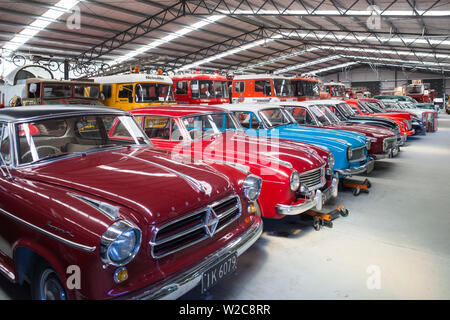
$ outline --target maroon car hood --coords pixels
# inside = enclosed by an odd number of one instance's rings
[[[63,159],[34,167],[33,170],[22,170],[24,178],[61,186],[74,193],[79,192],[90,194],[127,207],[142,214],[147,223],[154,222],[161,222],[209,203],[232,193],[232,185],[227,177],[214,171],[211,167],[204,165],[183,164],[172,160],[168,152],[145,147],[123,149],[105,151],[67,159]]]
[[[374,126],[357,124],[353,123],[338,123],[340,124],[335,124],[323,127],[329,129],[334,129],[351,131],[355,132],[362,133],[370,137],[391,137],[395,136],[395,133],[388,129],[384,129],[379,127]]]
[[[203,150],[204,157],[217,157],[217,152],[223,152],[223,154],[233,155],[236,162],[250,166],[253,164],[268,166],[272,165],[268,159],[272,159],[273,163],[280,163],[277,159],[291,163],[297,171],[302,172],[314,169],[324,165],[325,163],[318,153],[312,148],[296,144],[292,144],[283,140],[257,137],[250,136],[242,132],[229,131],[229,132],[209,138],[204,139],[193,144],[196,150]],[[201,143],[201,147],[196,145]]]

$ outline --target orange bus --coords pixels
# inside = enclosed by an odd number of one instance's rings
[[[320,85],[318,79],[307,75],[300,75],[291,79],[292,87],[293,85],[294,95],[297,97],[298,101],[304,101],[309,100],[320,99]]]
[[[232,89],[232,103],[251,102],[268,102],[291,101],[297,101],[297,99],[294,95],[292,84],[290,78],[269,74],[257,74],[253,75],[239,75],[234,77]]]

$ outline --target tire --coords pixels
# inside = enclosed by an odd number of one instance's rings
[[[67,296],[64,287],[59,279],[55,270],[47,263],[40,263],[34,272],[31,283],[31,292],[33,300],[67,300]]]
[[[26,58],[24,56],[20,55],[15,55],[12,59],[13,63],[18,67],[22,67],[25,66],[26,62]]]
[[[360,194],[361,190],[359,187],[353,189],[353,194],[354,196],[358,196]]]
[[[320,231],[322,226],[321,225],[321,221],[319,219],[315,219],[313,222],[313,226],[316,231]]]

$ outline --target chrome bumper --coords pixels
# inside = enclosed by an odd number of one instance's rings
[[[373,170],[375,161],[374,159],[370,159],[368,162],[361,166],[353,168],[343,169],[336,169],[335,171],[340,174],[346,176],[348,176],[362,173],[366,172],[369,173]]]
[[[319,190],[316,191],[313,197],[302,203],[295,205],[286,205],[280,204],[276,205],[276,212],[281,215],[298,215],[303,213],[314,208],[321,210],[324,203],[326,203],[329,199],[333,197],[337,197],[338,189],[339,178],[335,177],[334,176],[331,186],[326,189],[323,192]]]
[[[225,257],[232,253],[237,253],[238,256],[242,254],[252,245],[256,242],[263,232],[263,222],[259,218],[244,234],[233,240],[224,247],[211,254],[195,265],[187,268],[173,275],[166,278],[160,282],[125,296],[119,297],[119,299],[145,300],[156,299],[168,300],[169,299],[176,299],[183,295],[201,283],[202,279],[203,273],[219,262]]]
[[[399,148],[397,147],[393,147],[395,148],[388,149],[390,150],[382,154],[371,155],[375,160],[379,160],[388,158],[392,158],[398,155],[399,151]]]

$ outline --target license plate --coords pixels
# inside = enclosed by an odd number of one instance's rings
[[[210,269],[203,273],[202,277],[201,292],[204,293],[219,282],[223,278],[232,273],[237,269],[237,254],[232,254],[218,263],[211,267]]]

